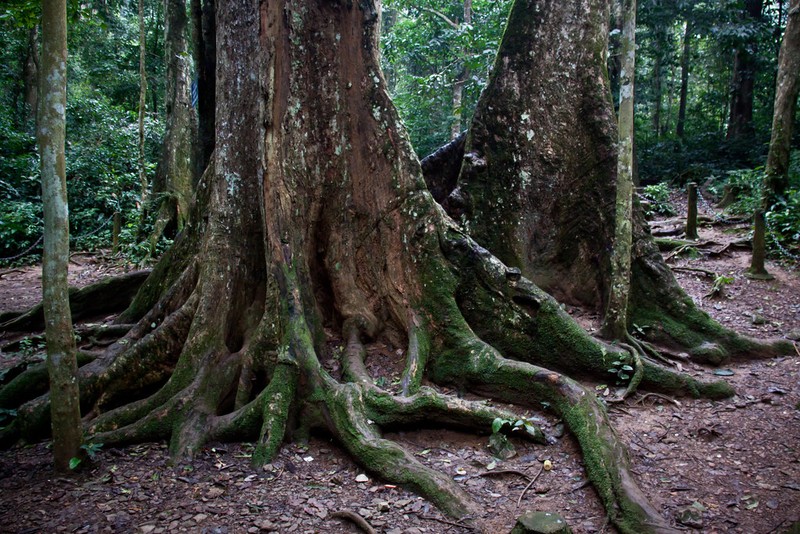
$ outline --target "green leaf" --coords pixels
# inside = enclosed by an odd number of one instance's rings
[[[624,371],[632,371],[634,370],[632,366],[628,365],[624,365],[620,368]]]
[[[718,369],[713,372],[714,375],[721,376],[732,376],[735,374],[733,370],[727,369]]]
[[[81,459],[80,459],[76,457],[72,457],[69,461],[69,466],[70,470],[75,470],[81,462]]]
[[[495,434],[499,432],[505,422],[503,419],[499,418],[495,418],[493,421],[492,426],[492,433]]]

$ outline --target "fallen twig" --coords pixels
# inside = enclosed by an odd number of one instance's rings
[[[476,529],[469,525],[462,522],[454,522],[439,518],[434,516],[430,516],[423,514],[419,512],[414,512],[419,518],[427,520],[434,521],[444,524],[474,531]]]
[[[544,464],[542,464],[539,471],[528,484],[523,490],[518,499],[516,506],[519,507],[524,496],[528,489],[533,485],[544,470]]]
[[[636,404],[642,403],[648,398],[652,397],[660,399],[671,403],[681,408],[681,403],[676,400],[659,393],[650,392],[643,395],[633,403]]]
[[[674,266],[670,266],[671,270],[675,271],[692,272],[697,272],[715,278],[717,277],[717,273],[705,269],[697,268],[686,267]]]
[[[329,515],[330,518],[337,518],[346,519],[352,522],[356,525],[363,531],[368,534],[376,534],[375,530],[363,517],[356,513],[348,510],[343,510],[341,511],[334,512]]]

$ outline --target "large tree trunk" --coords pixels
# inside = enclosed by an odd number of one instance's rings
[[[53,450],[56,471],[69,471],[70,459],[78,455],[82,439],[77,374],[76,347],[72,329],[67,280],[69,252],[69,229],[66,186],[65,157],[67,29],[66,24],[66,0],[53,0],[42,3],[42,73],[39,90],[39,107],[37,119],[37,140],[39,148],[44,218],[44,244],[42,278],[47,347],[47,364],[50,383],[52,422]]]
[[[475,112],[455,189],[443,200],[443,206],[479,242],[507,264],[515,267],[559,300],[604,311],[609,291],[610,247],[614,234],[614,211],[617,175],[616,128],[603,61],[607,40],[607,1],[555,3],[530,0],[517,2],[512,9],[489,86],[484,90]],[[749,353],[770,354],[787,347],[782,343],[761,344],[723,329],[695,306],[677,284],[653,244],[640,211],[634,209],[632,273],[628,321],[646,329],[652,339],[687,350],[701,360],[719,363],[731,356]],[[552,42],[563,42],[562,32],[569,33],[566,44],[553,48]],[[447,179],[438,176],[436,183],[448,183]]]
[[[792,132],[800,83],[800,1],[795,0],[789,5],[788,19],[780,51],[771,138],[766,169],[766,197],[773,199],[784,194],[789,184],[788,179]]]
[[[199,184],[194,216],[119,321],[138,321],[122,341],[81,369],[81,393],[91,439],[108,444],[168,438],[172,455],[191,456],[208,440],[256,439],[255,463],[268,462],[292,431],[317,429],[329,432],[359,463],[387,480],[409,486],[455,517],[469,516],[480,527],[484,513],[453,478],[424,466],[407,450],[382,436],[384,430],[421,421],[475,430],[489,428],[494,417],[517,418],[513,413],[449,396],[422,384],[443,385],[528,407],[545,402],[563,419],[584,451],[587,471],[612,521],[623,533],[672,532],[636,485],[626,453],[596,396],[563,373],[607,377],[608,358],[629,358],[628,350],[593,339],[564,312],[558,302],[476,243],[434,201],[386,89],[377,57],[378,6],[373,1],[341,2],[222,0],[217,4],[216,153]],[[518,52],[499,56],[490,92],[509,96],[497,102],[502,129],[493,130],[498,138],[527,139],[539,119],[548,148],[532,154],[548,159],[532,161],[563,181],[590,176],[576,191],[595,186],[614,197],[613,117],[603,74],[606,5],[575,0],[569,3],[521,1],[513,8],[507,36]],[[553,59],[568,73],[540,70],[549,76],[583,82],[586,94],[550,89],[547,75],[538,82],[552,99],[537,102],[547,108],[535,116],[523,105],[513,106],[526,92],[528,44],[540,32],[561,42],[566,30],[593,60],[581,64]],[[0,435],[0,442],[45,436],[49,398],[19,386],[31,377],[24,373],[0,391],[0,407],[20,405],[18,419]],[[707,384],[642,358],[640,385],[678,394],[724,397],[733,393],[725,383]],[[399,385],[383,387],[374,382],[363,362],[368,344],[375,344],[375,356],[406,366]],[[605,143],[591,143],[589,133],[571,141],[578,112]],[[568,165],[561,145],[586,149],[588,166]],[[559,27],[523,30],[530,13]],[[565,198],[579,208],[578,198],[552,193],[537,206],[551,214],[547,201]],[[331,343],[342,349],[342,369],[332,366]],[[489,118],[484,118],[473,138],[489,139]],[[579,272],[598,290],[602,275]],[[509,66],[518,69],[517,85],[506,84]],[[572,172],[600,167],[611,173],[585,172],[567,176],[563,164]],[[548,130],[561,120],[570,122],[563,130]],[[506,159],[514,161],[529,155],[520,151]],[[506,127],[522,122],[522,133]],[[479,169],[478,154],[469,165]]]

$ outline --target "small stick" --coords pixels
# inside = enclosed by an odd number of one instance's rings
[[[475,529],[467,524],[445,520],[434,516],[430,516],[423,514],[419,512],[414,512],[419,518],[432,521],[436,521],[444,524],[474,531]]]
[[[528,489],[533,485],[544,470],[544,465],[543,463],[539,471],[523,490],[518,499],[516,507],[519,507],[524,496]]]
[[[696,272],[704,274],[704,275],[716,278],[717,274],[711,271],[705,269],[686,267],[674,266],[670,266],[671,270],[675,271]]]
[[[337,518],[346,519],[352,522],[356,525],[363,531],[368,534],[376,534],[375,530],[363,517],[356,513],[348,510],[343,510],[341,511],[334,512],[329,515],[330,518]]]

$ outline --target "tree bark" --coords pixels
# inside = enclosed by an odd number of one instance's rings
[[[44,216],[44,244],[42,277],[44,310],[46,330],[48,373],[50,378],[51,410],[54,461],[56,470],[64,472],[69,470],[70,459],[77,456],[82,439],[77,372],[76,347],[72,329],[67,280],[69,252],[69,230],[64,149],[66,116],[67,35],[66,16],[66,0],[50,0],[42,3],[42,69],[37,126],[37,141],[39,146]]]
[[[788,176],[791,147],[792,132],[800,83],[800,1],[795,0],[789,6],[788,17],[780,52],[776,88],[771,138],[766,168],[765,209],[773,201],[784,194],[789,184]]]
[[[634,103],[636,0],[625,0],[623,4],[622,63],[620,78],[620,100],[618,116],[619,146],[615,207],[614,238],[610,261],[611,267],[609,297],[604,317],[603,332],[606,337],[621,340],[626,339],[628,324],[628,303],[630,292],[633,212],[633,171]]]

